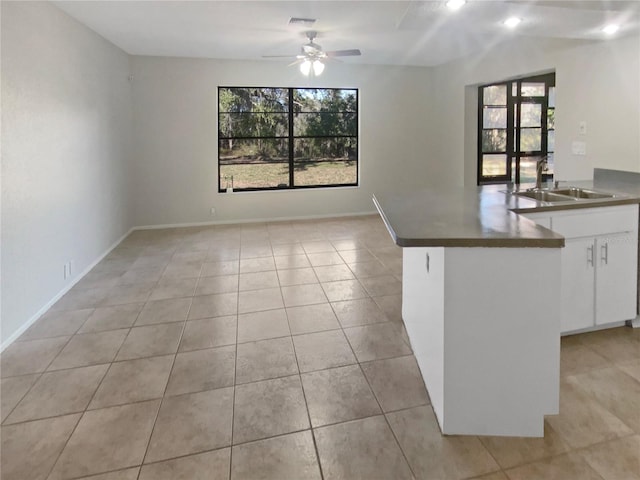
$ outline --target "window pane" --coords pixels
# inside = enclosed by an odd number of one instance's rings
[[[321,113],[296,113],[294,116],[294,136],[324,136],[347,135],[353,136],[357,135],[357,116],[354,112],[334,113],[323,112]]]
[[[535,103],[523,103],[521,106],[521,121],[520,123],[521,127],[541,127],[541,123],[542,105]]]
[[[221,180],[221,187],[225,188],[223,177],[233,175],[234,189],[275,187],[288,184],[288,139],[246,139],[242,140],[234,139],[226,140],[222,138],[219,142],[219,160]]]
[[[511,93],[512,91],[512,97],[514,97],[514,98],[518,96],[518,86],[517,82],[513,82],[512,84],[512,88]]]
[[[547,134],[548,135],[547,142],[548,140],[547,151],[551,152],[555,151],[555,131],[553,130],[549,130]]]
[[[219,88],[219,112],[286,112],[288,109],[288,90],[279,88],[230,88]]]
[[[496,86],[483,87],[483,105],[506,105],[507,101],[507,94],[506,85],[496,85]]]
[[[545,83],[529,83],[523,82],[521,88],[521,95],[524,97],[545,97]]]
[[[501,107],[495,108],[485,107],[483,110],[483,128],[503,128],[503,129],[507,127],[507,111],[506,107]]]
[[[507,155],[482,155],[482,176],[505,176],[507,173]]]
[[[534,183],[536,180],[536,167],[537,157],[522,157],[520,160],[520,183]]]
[[[344,160],[352,161],[357,159],[357,141],[355,137],[331,137],[329,138],[298,138],[294,140],[294,162]]]
[[[547,124],[547,128],[550,130],[555,128],[555,109],[548,109],[547,116],[547,120],[548,120]]]
[[[482,152],[502,152],[506,151],[506,145],[507,131],[503,129],[493,129],[489,130],[483,130],[482,135],[483,135],[482,142]]]
[[[522,128],[520,138],[520,150],[523,152],[528,152],[537,151],[541,150],[541,128]]]
[[[309,89],[294,89],[293,93],[294,103],[294,112],[357,112],[357,91],[354,89],[319,89],[311,88]]]
[[[357,184],[357,163],[355,160],[351,161],[339,161],[323,160],[317,161],[310,160],[306,161],[294,161],[294,185],[299,186],[314,186],[344,184]]]
[[[547,169],[544,173],[544,174],[549,175],[553,175],[554,171],[554,154],[550,152],[547,156]]]
[[[555,108],[555,104],[556,88],[554,87],[549,87],[548,102],[548,106],[551,108]]]
[[[219,116],[219,137],[231,137],[288,136],[288,113],[258,112],[260,113],[246,112],[238,113],[221,113]]]

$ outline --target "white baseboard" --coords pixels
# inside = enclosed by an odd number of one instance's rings
[[[332,214],[297,216],[278,217],[235,220],[224,220],[205,222],[179,223],[171,224],[162,224],[138,226],[131,230],[150,230],[172,228],[209,226],[238,224],[261,223],[309,220],[336,218],[355,217],[374,215],[378,214],[376,210],[371,211],[336,214]]]
[[[100,256],[80,273],[66,286],[44,305],[17,330],[4,341],[0,346],[0,352],[3,351],[18,338],[34,323],[43,315],[63,296],[74,286],[116,247],[135,229],[131,228],[115,242]]]

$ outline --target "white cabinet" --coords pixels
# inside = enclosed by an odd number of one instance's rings
[[[638,205],[618,206],[554,212],[551,218],[551,229],[565,236],[566,244],[562,254],[561,282],[562,286],[562,332],[568,332],[591,328],[597,325],[605,325],[635,318],[636,314],[637,292],[638,212]]]

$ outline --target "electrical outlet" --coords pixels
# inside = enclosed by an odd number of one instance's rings
[[[216,209],[215,207],[211,207],[210,212],[210,216],[215,216],[216,214]]]
[[[65,263],[63,267],[64,271],[64,279],[66,280],[69,276],[69,264],[67,263]]]

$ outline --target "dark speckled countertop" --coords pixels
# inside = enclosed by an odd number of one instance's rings
[[[518,213],[586,208],[640,203],[640,184],[611,181],[604,179],[599,181],[561,182],[560,187],[575,186],[616,194],[614,198],[581,200],[550,204],[510,194],[511,188],[504,185],[493,185],[478,187],[460,187],[432,188],[406,192],[374,195],[373,200],[389,231],[396,244],[402,247],[439,246],[448,247],[464,247],[559,248],[564,246],[564,237],[536,224]],[[523,185],[520,189],[525,190],[533,185]]]

